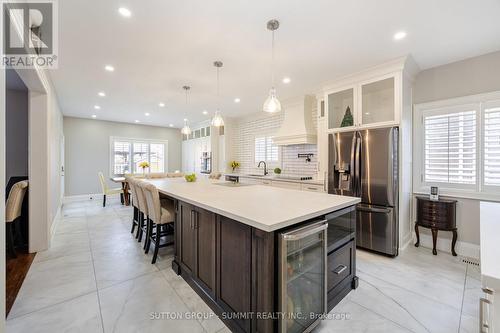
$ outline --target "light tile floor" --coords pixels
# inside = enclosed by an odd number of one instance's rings
[[[57,225],[51,248],[37,254],[7,320],[7,332],[230,332],[183,279],[175,275],[170,268],[172,248],[161,248],[158,263],[151,265],[151,254],[145,255],[142,249],[142,243],[138,243],[130,233],[132,209],[111,201],[105,209],[100,206],[100,202],[90,201],[65,204],[62,210],[62,219]],[[478,301],[481,293],[479,269],[445,253],[433,257],[428,249],[410,247],[395,260],[362,251],[357,252],[357,271],[360,281],[358,289],[350,293],[331,313],[337,315],[331,319],[322,321],[315,332],[476,332],[478,325]],[[161,317],[152,319],[157,312],[193,313],[205,314],[194,319],[171,320]]]

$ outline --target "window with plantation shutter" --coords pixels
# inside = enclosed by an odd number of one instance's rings
[[[110,155],[111,173],[114,175],[122,175],[128,173],[142,173],[143,171],[139,164],[144,161],[148,162],[150,166],[147,170],[149,172],[165,172],[167,162],[166,153],[168,142],[164,141],[140,139],[132,139],[111,137],[111,157]]]
[[[472,185],[476,184],[476,114],[476,110],[461,111],[457,112],[451,108],[446,111],[433,112],[423,116],[424,136],[424,182],[429,183],[465,184]]]
[[[122,141],[115,141],[113,145],[113,174],[124,174],[130,172],[130,143]]]
[[[414,134],[413,138],[414,174],[413,186],[416,193],[429,193],[430,186],[437,186],[441,194],[445,195],[483,200],[500,201],[500,92],[495,92],[455,98],[447,100],[418,104],[414,106]]]
[[[484,167],[483,182],[485,186],[500,186],[500,106],[496,107],[488,108],[484,108],[483,153],[483,169]]]
[[[271,136],[260,136],[255,138],[255,143],[254,152],[255,162],[264,161],[267,163],[275,163],[279,162],[279,150],[278,146],[274,144]]]

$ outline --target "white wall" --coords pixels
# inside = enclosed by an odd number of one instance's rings
[[[232,158],[242,165],[236,172],[243,173],[263,173],[262,169],[257,168],[257,164],[254,160],[254,142],[255,136],[261,134],[272,135],[276,134],[284,119],[284,111],[274,115],[267,115],[262,112],[248,116],[234,119],[231,126],[232,138],[230,143],[232,146]],[[282,146],[280,149],[281,164],[268,166],[272,174],[272,169],[277,166],[281,168],[283,174],[294,175],[316,176],[318,169],[317,145],[313,144],[299,145]],[[317,116],[316,103],[314,103],[314,108],[312,112],[312,119],[314,131],[317,129]],[[310,162],[306,162],[304,158],[297,158],[298,153],[310,153],[314,154]]]
[[[7,89],[6,92],[6,144],[6,182],[13,176],[28,176],[28,94],[27,90],[19,90]]]
[[[97,173],[102,170],[106,179],[109,179],[110,165],[110,136],[146,139],[168,140],[168,171],[173,171],[181,168],[181,135],[178,129],[97,120],[68,117],[64,117],[65,154],[65,196],[83,195],[101,193]],[[109,185],[113,187],[118,185],[110,182]]]
[[[495,91],[500,91],[500,52],[496,52],[425,70],[419,73],[414,84],[413,95],[413,100],[415,104],[483,93]],[[456,198],[457,200],[458,253],[465,253],[471,255],[475,252],[478,256],[479,234],[479,200]],[[448,247],[451,236],[449,232],[440,232],[438,241],[445,250],[449,251]],[[421,234],[425,234],[426,242],[430,241],[429,231],[422,229]],[[412,214],[415,218],[415,209]]]

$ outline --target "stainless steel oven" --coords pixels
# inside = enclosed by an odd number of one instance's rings
[[[327,311],[327,279],[326,271],[327,249],[327,232],[328,224],[326,220],[318,220],[307,225],[279,234],[279,308],[283,316],[279,321],[279,332],[309,332],[316,326]]]

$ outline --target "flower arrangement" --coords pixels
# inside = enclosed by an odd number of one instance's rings
[[[236,168],[240,167],[240,163],[236,161],[232,161],[230,164],[230,165],[232,168],[233,172],[234,172]]]
[[[142,161],[144,162],[141,162],[137,165],[143,169],[143,174],[145,171],[145,169],[150,167],[149,163],[146,161]]]

